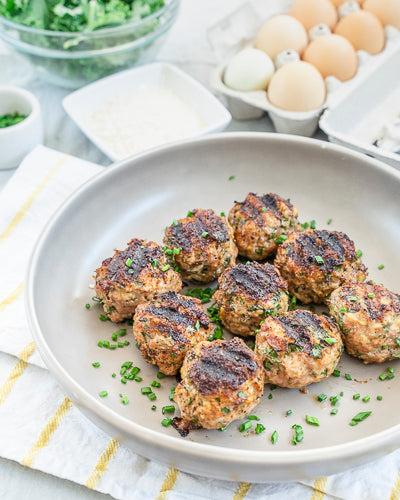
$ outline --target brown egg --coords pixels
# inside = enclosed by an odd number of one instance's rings
[[[323,77],[334,76],[340,80],[345,81],[351,79],[356,73],[358,66],[358,60],[356,52],[350,42],[340,35],[334,34],[318,37],[310,43],[306,49],[303,56],[303,60],[313,64],[319,70]]]
[[[333,5],[337,8],[339,7],[348,0],[330,0]],[[362,4],[364,0],[354,0],[358,2],[357,3],[361,5]]]
[[[336,26],[334,32],[337,34],[342,36],[352,43],[353,47],[357,50],[363,50],[371,54],[377,54],[383,50],[385,43],[385,36],[383,26],[377,17],[373,14],[369,12],[361,10],[357,12],[354,12],[342,18]]]
[[[301,56],[308,42],[307,34],[302,24],[296,19],[287,15],[279,15],[273,17],[266,21],[258,32],[254,46],[255,48],[264,51],[273,61],[277,55],[285,50],[291,49],[296,50]]]
[[[275,106],[281,109],[292,111],[307,111],[320,108],[324,103],[326,96],[326,87],[323,78],[315,67],[303,61],[289,63],[281,67],[276,71],[271,80],[268,89],[268,100]]]
[[[289,12],[289,14],[299,20],[303,25],[307,31],[317,24],[325,23],[332,30],[336,24],[337,20],[337,13],[335,8],[329,0],[296,0],[293,4]]]
[[[372,13],[376,15],[383,25],[391,25],[395,27],[400,30],[400,0],[365,0],[363,4],[363,9]]]

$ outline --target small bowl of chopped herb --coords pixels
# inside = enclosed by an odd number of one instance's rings
[[[165,36],[177,18],[180,0],[54,0],[21,0],[17,2],[0,0],[0,38],[29,58],[41,76],[52,83],[68,88],[78,88],[92,81],[124,69],[153,60],[157,51],[161,48]]]
[[[43,129],[39,102],[33,94],[21,88],[9,86],[0,86],[0,169],[9,169],[17,167],[21,160],[37,145],[42,143],[43,139]]]

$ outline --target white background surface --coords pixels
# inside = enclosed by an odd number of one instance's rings
[[[37,78],[33,69],[18,55],[0,42],[0,85],[17,85],[26,88],[35,94],[41,103],[45,127],[45,145],[105,166],[110,164],[110,160],[106,157],[86,138],[66,115],[61,106],[62,99],[70,91],[49,85]],[[183,0],[179,17],[157,59],[174,63],[206,85],[210,71],[214,65],[214,59],[206,41],[207,28],[229,13],[232,9],[241,4],[242,0]],[[22,466],[16,463],[0,458],[0,498],[7,500],[42,499],[40,500],[55,499],[59,500],[112,498],[69,482]],[[227,130],[232,131],[241,130],[250,131],[273,132],[272,123],[266,116],[258,120],[241,122],[233,121]],[[12,175],[13,171],[0,171],[0,191]],[[326,139],[322,132],[317,132],[316,138]]]

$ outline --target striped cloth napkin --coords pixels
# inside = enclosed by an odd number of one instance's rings
[[[85,181],[102,170],[100,167],[40,146],[26,158],[0,195],[0,444],[0,455],[25,465],[109,494],[118,499],[158,500],[207,499],[304,499],[316,500],[343,499],[400,500],[400,450],[375,462],[337,475],[304,482],[257,484],[213,480],[181,472],[172,467],[162,465],[139,456],[104,433],[84,417],[65,395],[54,379],[45,368],[36,350],[26,323],[23,299],[23,281],[30,253],[40,232],[49,218],[72,191]],[[7,498],[7,484],[0,484],[0,498]]]

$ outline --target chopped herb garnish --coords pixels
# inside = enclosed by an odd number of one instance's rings
[[[230,413],[231,409],[230,411],[227,407],[224,407],[220,410],[225,414],[226,414]]]
[[[170,264],[166,265],[161,269],[163,272],[169,270],[171,266],[169,265]]]
[[[85,305],[86,309],[90,309],[90,307],[91,307],[89,303],[86,303]]]
[[[353,395],[353,400],[361,399],[359,398],[361,397],[359,393]]]
[[[353,302],[357,302],[358,300],[358,298],[354,296],[350,296],[349,300]]]
[[[142,387],[141,389],[141,393],[146,395],[150,393],[152,393],[152,391],[151,387]]]
[[[197,320],[195,324],[195,330],[198,331],[199,331],[200,327],[200,322]]]
[[[363,398],[362,399],[363,402],[369,402],[370,400],[370,396],[366,395],[368,396],[366,396]]]
[[[293,296],[291,299],[289,307],[290,312],[291,310],[295,310],[297,302],[297,300],[296,296]]]
[[[334,370],[333,373],[334,376],[339,377],[340,377],[341,373],[339,370]]]
[[[92,363],[92,366],[98,368],[96,367],[100,367],[100,363],[99,362],[96,362]]]
[[[153,267],[157,267],[158,265],[158,259],[153,259],[151,264]]]
[[[160,379],[161,379],[165,378],[165,374],[161,373],[163,372],[158,372],[157,374],[157,378]]]
[[[99,395],[99,396],[103,398],[108,396],[108,392],[105,390],[104,390],[100,392]]]
[[[103,347],[104,343],[103,345],[103,341],[100,340],[100,342],[99,340],[97,345],[100,347]]]
[[[377,400],[381,401],[383,398],[381,395],[378,395],[377,398]]]
[[[235,175],[231,175],[228,180],[232,180],[235,179]]]
[[[132,259],[129,257],[128,257],[125,263],[126,263],[126,266],[129,267],[132,265]]]
[[[164,427],[167,427],[171,425],[172,421],[172,419],[168,418],[166,418],[162,420],[161,423]]]
[[[268,396],[268,398],[270,401],[273,397],[273,396],[271,392]]]
[[[288,416],[292,414],[293,413],[291,409],[289,409],[288,411],[287,409],[286,415]]]
[[[123,403],[121,404],[127,405],[129,403],[129,399],[128,397],[124,397],[121,402]]]
[[[393,368],[392,367],[388,367],[387,370],[389,373],[393,374],[394,372]]]
[[[255,420],[259,421],[261,419],[258,416],[254,415],[250,415],[246,417],[248,418],[246,419],[251,420]]]
[[[247,399],[247,394],[242,391],[239,391],[238,396],[239,398],[243,399]]]
[[[162,409],[162,414],[169,413],[174,413],[175,411],[175,407],[172,405],[167,405],[169,406],[164,406]]]
[[[116,378],[116,373],[113,373],[112,376],[114,378]]]
[[[0,116],[0,128],[4,128],[15,125],[19,123],[24,120],[27,116],[28,115],[23,115],[16,111],[17,112],[5,114]],[[6,12],[12,14],[13,16],[16,12],[20,13],[17,11],[23,7],[19,6],[18,10],[14,4],[11,8],[11,4],[4,4],[7,5],[6,10]]]
[[[159,388],[161,385],[158,381],[154,380],[149,384],[153,387],[155,387]]]
[[[337,343],[338,343],[338,340],[334,339],[335,338],[327,337],[329,338],[325,338],[324,341],[330,345]]]
[[[264,214],[267,210],[266,207],[262,207],[262,209],[261,209]]]
[[[226,217],[226,216],[225,212],[221,212],[220,215],[222,217]]]
[[[157,398],[156,394],[152,392],[150,393],[148,393],[147,396],[150,400],[156,400]]]
[[[331,218],[327,221],[327,225],[330,225],[332,222],[332,218]]]
[[[320,425],[317,417],[313,417],[308,415],[305,415],[306,422],[311,425],[318,426]]]
[[[240,432],[244,432],[250,429],[251,429],[252,425],[252,421],[250,420],[248,420],[240,425],[239,430]]]
[[[144,379],[143,378],[139,376],[135,376],[134,379],[136,382],[140,382]]]
[[[345,378],[348,380],[352,380],[352,378],[350,374],[345,374]]]
[[[330,413],[332,415],[336,415],[338,412],[339,411],[338,408],[333,408]]]
[[[292,441],[294,445],[296,445],[303,440],[303,431],[302,426],[295,424],[291,427],[293,428],[295,433],[293,436]]]
[[[318,401],[322,402],[326,400],[327,399],[327,395],[324,393],[320,393],[322,394],[319,394],[317,398],[318,400]]]
[[[255,429],[255,433],[257,434],[261,434],[265,429],[264,425],[259,423],[258,423]]]
[[[315,261],[319,264],[324,264],[324,259],[320,256],[315,256]]]
[[[178,221],[177,220],[173,220],[173,224],[174,226],[178,226]]]
[[[378,266],[378,270],[382,270],[384,267],[384,265],[382,264]]]
[[[363,254],[363,253],[359,248],[356,252],[358,258],[361,258]]]
[[[157,407],[155,406],[157,405],[152,405],[151,408],[152,411],[155,411]]]
[[[207,237],[209,233],[206,231],[204,231],[201,235],[202,238],[206,238]]]
[[[103,314],[100,314],[99,317],[100,320],[104,322],[106,321],[110,321],[110,318]]]
[[[316,227],[316,221],[314,220],[313,219],[310,223],[310,227],[311,229],[315,229]]]
[[[374,298],[374,293],[368,293],[368,297],[370,298]]]
[[[187,214],[187,217],[192,217],[193,215],[193,213],[190,209]]]
[[[175,391],[175,387],[171,387],[169,398],[172,402],[174,399]]]
[[[340,396],[338,395],[336,396],[331,396],[330,399],[330,401],[333,407],[334,406],[339,402],[340,399]]]
[[[366,419],[372,412],[370,411],[366,412],[361,412],[354,416],[349,424],[353,426],[358,424],[358,422],[360,422]]]
[[[277,442],[278,438],[278,434],[276,430],[272,433],[271,438],[271,443],[274,444]]]

